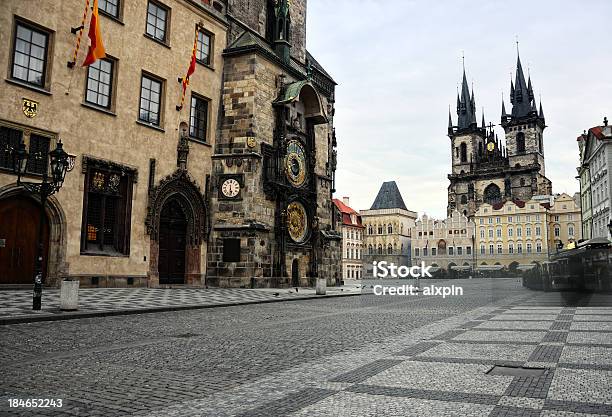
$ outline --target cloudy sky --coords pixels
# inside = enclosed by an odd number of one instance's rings
[[[509,107],[510,73],[515,71],[517,37],[524,71],[529,68],[536,97],[541,95],[548,128],[543,132],[547,175],[553,181],[553,192],[578,192],[578,184],[575,179],[578,154],[575,138],[585,129],[601,124],[604,116],[612,120],[612,68],[611,35],[606,26],[612,16],[612,0],[477,1],[425,0],[309,0],[307,40],[309,50],[338,82],[335,123],[338,141],[337,197],[350,196],[353,209],[366,209],[370,207],[382,182],[395,179],[409,209],[439,217],[445,216],[450,158],[449,139],[446,135],[449,103],[456,123],[456,88],[461,78],[461,57],[464,50],[467,80],[474,83],[478,121],[484,106],[486,120],[499,125],[502,91]],[[498,135],[503,139],[503,130],[497,125]]]

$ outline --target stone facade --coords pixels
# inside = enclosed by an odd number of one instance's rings
[[[0,126],[20,132],[33,153],[33,135],[49,138],[51,150],[60,138],[67,152],[75,156],[74,169],[67,174],[62,189],[46,204],[50,235],[46,284],[55,285],[63,278],[80,279],[82,286],[155,286],[159,284],[157,261],[159,257],[158,235],[152,236],[151,229],[157,230],[159,224],[146,224],[146,218],[159,222],[159,212],[150,211],[153,192],[162,198],[194,195],[204,202],[207,175],[212,171],[211,159],[218,113],[227,24],[224,13],[206,5],[199,6],[183,0],[164,0],[163,5],[171,10],[165,41],[158,41],[144,34],[147,11],[147,0],[122,1],[116,17],[100,10],[100,24],[107,55],[114,61],[111,99],[108,109],[86,102],[87,67],[81,67],[87,48],[88,18],[76,64],[72,69],[66,66],[77,41],[70,29],[82,20],[84,1],[68,0],[60,8],[56,2],[42,1],[33,6],[27,2],[7,1],[0,13],[0,64],[8,75],[0,84]],[[123,253],[97,253],[83,249],[83,218],[87,171],[95,168],[114,170],[131,178],[131,214],[128,218],[129,242]],[[48,35],[44,83],[39,86],[14,78],[11,72],[17,23]],[[204,226],[199,231],[189,225],[185,267],[186,283],[200,286],[206,273],[206,238],[208,212],[185,213],[191,220],[198,218]],[[190,122],[190,98],[192,92],[208,102],[208,128],[202,141],[187,140],[188,158],[183,168],[178,166],[179,124]],[[176,111],[181,95],[181,86],[176,80],[187,71],[193,44],[194,29],[199,22],[212,39],[210,62],[206,65],[198,63],[188,88],[185,109]],[[139,121],[139,100],[143,73],[161,81],[160,124],[156,126]],[[9,204],[20,196],[30,198],[16,183],[16,178],[6,166],[0,172],[0,205]],[[23,98],[38,102],[37,116],[28,119],[22,110]],[[2,152],[10,151],[11,147],[3,129]]]
[[[222,95],[222,114],[213,161],[211,188],[212,229],[209,247],[207,282],[211,285],[252,287],[313,285],[315,277],[325,277],[331,286],[340,279],[341,234],[336,228],[332,200],[335,165],[335,136],[333,128],[333,80],[313,61],[305,62],[305,39],[297,37],[304,34],[305,2],[258,2],[251,2],[242,10],[236,4],[230,7],[230,43],[224,54],[225,59]],[[282,33],[266,33],[267,22],[261,23],[261,16],[282,20],[281,26],[291,24],[291,55],[287,57],[274,47]],[[240,184],[240,192],[234,196],[223,195],[223,184],[232,178]],[[298,220],[308,229],[298,240],[291,233],[292,219]],[[239,250],[232,259],[230,245],[239,243]],[[267,13],[252,13],[261,8],[267,6]],[[300,215],[293,211],[296,207],[302,210]],[[296,168],[295,179],[289,171]]]
[[[361,215],[349,206],[349,197],[343,197],[342,201],[335,199],[333,201],[342,217],[342,224],[341,228],[342,238],[342,277],[345,279],[359,279],[363,277],[363,267],[362,263],[364,248],[363,240],[365,228],[362,223]]]
[[[423,262],[428,266],[443,269],[448,273],[461,269],[469,270],[474,268],[475,260],[473,249],[475,234],[475,224],[458,211],[454,211],[451,216],[443,220],[437,220],[424,215],[417,220],[412,232],[412,265],[418,265]]]
[[[542,105],[537,111],[531,81],[526,82],[519,58],[517,62],[516,82],[511,85],[512,112],[508,115],[502,102],[501,124],[505,132],[505,146],[496,135],[490,123],[487,127],[483,113],[481,127],[477,125],[474,92],[469,90],[464,72],[461,96],[457,96],[457,124],[455,125],[449,113],[448,135],[450,139],[452,172],[449,174],[448,201],[447,211],[449,216],[455,210],[471,218],[483,203],[494,204],[514,199],[528,200],[537,195],[552,195],[552,184],[545,174],[543,132],[546,126]]]
[[[74,156],[75,163],[60,192],[51,197],[46,207],[49,226],[46,285],[56,285],[62,278],[78,278],[83,286],[113,286],[206,285],[231,286],[312,285],[316,277],[325,277],[332,286],[341,276],[341,240],[338,215],[331,200],[336,166],[336,140],[333,125],[335,82],[305,49],[306,1],[209,1],[165,0],[155,3],[163,12],[155,11],[147,1],[120,1],[118,10],[100,10],[100,25],[108,60],[112,62],[110,106],[91,105],[87,100],[88,68],[80,66],[87,48],[88,17],[76,66],[65,66],[77,39],[70,29],[82,20],[83,2],[72,0],[60,8],[46,0],[36,8],[11,0],[0,14],[0,59],[9,75],[0,87],[3,106],[0,110],[0,210],[16,210],[21,199],[32,200],[17,184],[9,165],[21,137],[34,155],[41,150],[40,136],[49,139],[51,150],[61,137],[65,150]],[[39,86],[15,78],[11,73],[18,24],[47,36],[44,82]],[[190,78],[184,106],[180,111],[181,83],[176,80],[186,74],[197,28],[209,39],[209,58],[198,58],[195,72]],[[158,122],[142,121],[141,97],[160,97]],[[306,224],[304,240],[289,242],[288,229],[303,220]],[[287,171],[304,168],[305,183],[290,187]],[[145,24],[150,11],[164,17],[157,29]],[[289,158],[288,139],[299,141],[302,152]],[[26,113],[37,103],[38,115],[29,118]],[[101,213],[100,227],[87,220]],[[195,110],[204,129],[196,133]],[[143,90],[159,83],[159,90]],[[0,257],[8,253],[0,246]]]
[[[580,198],[579,193],[573,196],[563,193],[554,197],[552,205],[549,210],[550,219],[549,226],[549,247],[554,248],[565,247],[572,242],[579,242],[582,238]]]

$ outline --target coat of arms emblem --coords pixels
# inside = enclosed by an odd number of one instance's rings
[[[22,110],[25,116],[29,118],[32,118],[36,116],[38,111],[38,102],[24,98],[23,97],[22,104]]]

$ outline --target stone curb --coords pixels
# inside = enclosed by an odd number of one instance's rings
[[[69,320],[96,317],[105,317],[125,315],[143,314],[174,311],[193,310],[244,305],[263,304],[279,302],[294,301],[354,296],[363,295],[362,291],[357,293],[346,293],[323,295],[314,295],[298,296],[290,298],[267,299],[252,301],[241,301],[213,304],[184,305],[145,308],[137,309],[111,310],[102,311],[80,312],[64,312],[59,315],[53,315],[49,314],[38,316],[6,317],[0,317],[0,325],[4,325],[51,321]]]

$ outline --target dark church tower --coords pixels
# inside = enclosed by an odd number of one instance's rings
[[[531,168],[532,175],[523,175],[517,184],[512,184],[517,192],[517,197],[525,199],[529,196],[536,194],[550,194],[550,182],[545,176],[545,170],[543,136],[543,132],[546,127],[541,101],[538,112],[530,76],[526,82],[520,58],[518,55],[515,82],[511,80],[510,99],[512,106],[511,114],[506,113],[505,104],[502,99],[501,126],[504,128],[510,165],[512,169],[524,171],[527,167]]]

